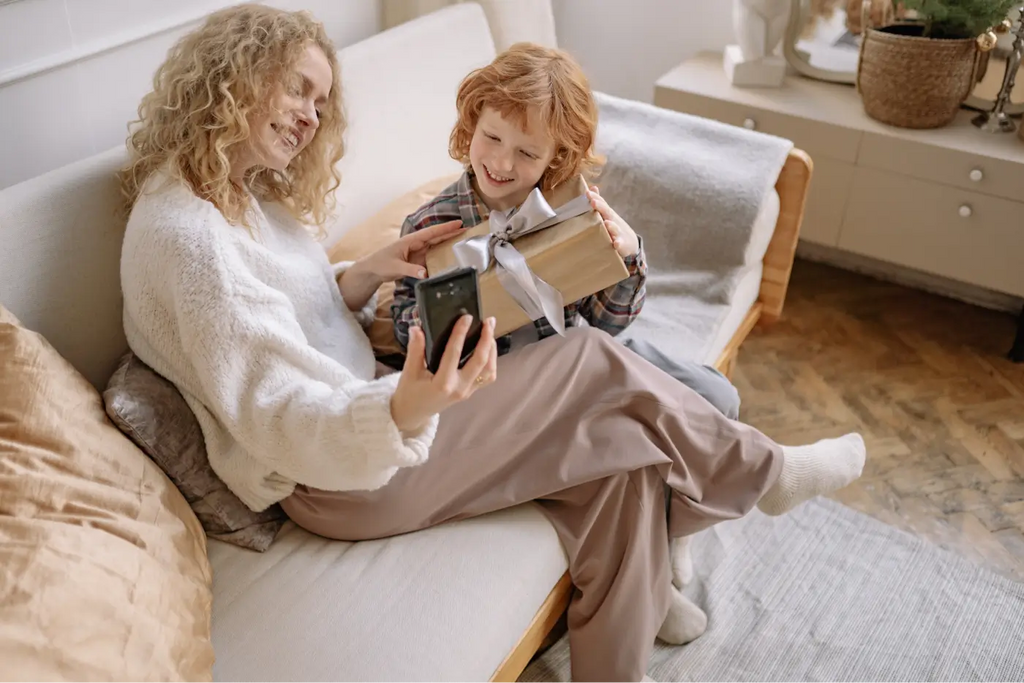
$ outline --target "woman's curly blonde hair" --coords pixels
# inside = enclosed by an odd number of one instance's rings
[[[567,52],[531,43],[523,42],[512,45],[489,64],[470,73],[462,82],[457,93],[458,119],[450,136],[449,151],[451,158],[468,165],[470,145],[483,108],[492,107],[505,118],[520,121],[525,128],[528,108],[536,108],[555,143],[555,156],[541,180],[542,190],[549,190],[578,175],[593,179],[605,161],[594,150],[598,119],[598,108],[587,78],[579,65]]]
[[[188,184],[196,195],[213,203],[232,224],[246,224],[247,196],[232,180],[230,160],[237,147],[249,142],[251,120],[265,111],[286,73],[310,44],[318,46],[328,59],[333,73],[333,86],[327,102],[321,109],[320,125],[311,142],[292,161],[283,173],[257,165],[247,173],[246,182],[258,198],[280,202],[301,222],[322,227],[333,208],[333,192],[341,181],[336,166],[343,153],[344,116],[341,104],[339,73],[335,50],[322,25],[305,12],[288,12],[256,4],[245,4],[212,13],[201,27],[180,39],[155,74],[153,90],[143,98],[127,141],[130,162],[120,173],[126,212],[130,212],[150,176],[162,167]]]

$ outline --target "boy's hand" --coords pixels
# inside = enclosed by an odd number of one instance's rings
[[[624,258],[637,255],[639,251],[639,238],[630,226],[608,204],[600,195],[597,185],[591,185],[588,194],[592,207],[600,214],[614,246],[618,254]]]

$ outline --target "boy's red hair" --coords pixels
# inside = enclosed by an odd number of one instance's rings
[[[598,119],[598,109],[587,79],[578,63],[566,52],[530,43],[516,43],[496,57],[489,65],[471,72],[460,85],[457,96],[458,120],[450,136],[449,153],[455,160],[468,163],[470,145],[482,110],[486,105],[499,112],[504,118],[520,121],[525,128],[528,108],[536,108],[556,146],[555,156],[541,180],[542,190],[549,190],[578,175],[591,179],[604,161],[593,151]]]

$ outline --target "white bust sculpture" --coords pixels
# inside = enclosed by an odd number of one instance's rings
[[[791,0],[733,0],[733,26],[737,44],[727,46],[724,58],[725,68],[732,83],[738,86],[778,86],[782,84],[786,69],[784,59],[776,54],[776,50],[786,31],[790,13]]]

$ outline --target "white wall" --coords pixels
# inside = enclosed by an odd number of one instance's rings
[[[152,75],[173,42],[209,12],[232,4],[235,0],[22,0],[0,6],[0,189],[125,142],[127,122],[133,118],[140,99],[150,87]],[[380,29],[380,0],[269,0],[268,4],[289,9],[309,9],[324,23],[339,48],[374,34]]]
[[[141,96],[149,89],[152,74],[172,43],[210,11],[232,4],[237,0],[21,0],[0,6],[0,189],[122,143]],[[576,55],[588,73],[596,90],[650,102],[655,79],[697,50],[722,48],[731,38],[730,2],[726,0],[552,0],[559,44]],[[374,34],[380,29],[380,0],[267,0],[269,4],[294,9],[309,9],[324,22],[339,48]]]
[[[571,52],[580,62],[588,74],[593,88],[610,94],[649,102],[653,99],[654,83],[660,76],[697,51],[708,49],[722,50],[732,39],[731,0],[552,0],[559,46]]]

